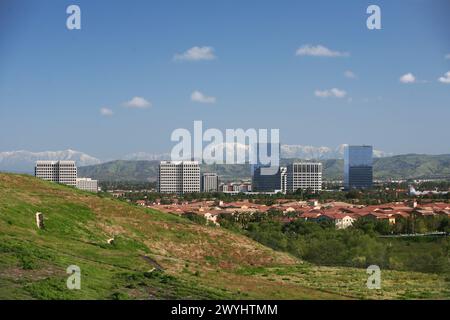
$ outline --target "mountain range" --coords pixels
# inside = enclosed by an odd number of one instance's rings
[[[444,155],[430,155],[408,154],[406,155],[398,155],[390,157],[374,158],[373,164],[374,168],[374,178],[383,180],[394,179],[414,179],[418,178],[423,179],[429,178],[450,179],[450,154]],[[159,161],[154,160],[150,161],[143,160],[137,161],[131,161],[119,160],[91,166],[79,167],[79,175],[93,178],[105,181],[156,181]],[[247,179],[251,177],[250,165],[246,164],[234,165],[215,164],[211,165],[201,164],[201,172],[214,172],[218,173],[222,181],[226,181],[240,179]],[[324,160],[319,160],[323,165],[323,176],[325,180],[343,180],[343,159],[326,159]],[[286,165],[295,161],[303,161],[306,159],[282,159],[281,164]]]
[[[78,166],[85,166],[98,164],[102,162],[102,161],[85,153],[69,149],[62,151],[55,151],[33,152],[24,150],[4,152],[0,152],[0,171],[17,172],[31,173],[34,169],[35,163],[38,160],[75,160]]]
[[[75,160],[79,169],[79,176],[86,176],[101,180],[114,181],[152,181],[156,180],[159,160],[170,159],[169,154],[154,154],[142,152],[135,153],[124,156],[124,160],[118,160],[106,162],[82,152],[69,149],[62,151],[31,152],[26,150],[7,152],[0,152],[0,171],[32,173],[36,160]],[[388,153],[374,149],[374,179],[442,178],[448,179],[450,175],[450,155],[423,155],[413,154],[392,156]],[[328,180],[341,180],[343,168],[343,151],[345,145],[341,145],[334,149],[327,147],[318,147],[298,145],[281,145],[282,164],[297,161],[311,160],[322,161],[324,178]],[[224,181],[235,179],[244,179],[250,177],[250,165],[202,165],[202,172],[210,171],[218,173]],[[225,150],[229,151],[231,145],[226,145]]]
[[[318,160],[335,159],[343,159],[344,155],[344,149],[347,144],[342,144],[333,149],[333,148],[323,146],[319,147],[302,145],[281,145],[281,157],[285,159],[292,159],[296,158],[308,160],[314,159]],[[374,149],[373,154],[374,158],[377,158],[391,156],[394,154],[392,153]]]
[[[75,160],[78,167],[94,165],[110,161],[115,159],[106,160],[97,158],[79,151],[68,149],[69,150],[35,152],[23,150],[0,152],[0,171],[13,172],[19,172],[32,173],[36,160]],[[307,160],[314,159],[318,160],[337,159],[342,159],[344,151],[345,144],[341,144],[337,148],[308,146],[304,145],[281,145],[281,157],[287,159],[303,159]],[[161,153],[137,152],[122,156],[117,160],[133,160],[137,161],[146,160],[150,161],[157,160],[166,160],[170,159],[170,153]],[[246,146],[238,143],[234,144],[224,143],[223,146],[226,154],[230,153],[235,146],[238,150],[247,150]],[[393,154],[378,150],[374,150],[374,158],[390,156]]]
[[[342,159],[344,155],[344,149],[347,144],[342,144],[334,148],[324,146],[316,147],[318,146],[298,145],[283,145],[279,148],[281,149],[281,158],[288,159],[293,159],[298,158],[307,160],[314,159],[318,160],[333,159]],[[170,153],[165,153],[157,154],[145,152],[139,152],[125,155],[122,160],[166,160],[170,159]],[[223,143],[223,147],[227,154],[233,151],[233,147],[236,146],[238,150],[247,150],[248,146],[237,143],[233,144],[227,143]],[[374,149],[372,154],[376,158],[394,155],[391,153]]]

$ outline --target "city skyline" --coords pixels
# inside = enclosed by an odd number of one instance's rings
[[[93,154],[88,154],[78,151],[69,149],[67,150],[33,152],[25,150],[0,152],[0,170],[18,172],[29,172],[34,165],[34,161],[45,160],[74,160],[80,166],[85,166],[94,165],[111,161],[122,160],[136,161],[147,160],[153,161],[166,160],[170,160],[170,152],[162,153],[139,152],[123,155],[116,158],[98,158]],[[345,144],[340,145],[335,148],[294,145],[285,145],[281,144],[281,159],[325,160],[330,159],[344,159],[344,154]],[[396,154],[374,149],[374,158],[394,156]],[[226,145],[226,153],[231,152],[230,145]],[[241,149],[246,146],[242,146],[236,150]]]
[[[0,78],[0,151],[30,150],[35,151],[76,149],[102,159],[114,159],[137,152],[167,153],[173,145],[169,135],[177,128],[191,129],[194,120],[201,119],[211,128],[279,128],[282,143],[292,145],[335,146],[344,143],[373,145],[378,149],[397,154],[407,153],[448,154],[448,129],[450,85],[447,81],[450,68],[448,22],[442,13],[449,4],[444,1],[436,1],[431,5],[422,1],[377,2],[382,11],[382,30],[368,30],[365,25],[369,1],[343,3],[286,1],[283,7],[274,2],[220,3],[143,2],[137,1],[125,11],[122,3],[77,1],[82,13],[82,30],[69,30],[65,27],[67,0],[55,5],[33,1],[7,1],[2,3],[5,19],[0,19],[0,29],[9,31],[0,42],[1,72]]]

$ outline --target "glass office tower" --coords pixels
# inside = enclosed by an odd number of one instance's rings
[[[282,173],[279,164],[281,147],[279,143],[258,143],[253,147],[254,156],[253,160],[257,162],[251,165],[252,181],[252,191],[259,192],[272,192],[282,190]],[[263,170],[272,166],[274,170],[268,173]],[[271,162],[267,163],[268,160],[275,160],[276,164]]]
[[[355,189],[364,189],[371,188],[373,183],[373,146],[346,146],[344,152],[344,187],[346,190]]]

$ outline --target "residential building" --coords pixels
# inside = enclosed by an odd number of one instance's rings
[[[346,190],[355,189],[364,189],[371,188],[373,183],[373,146],[360,145],[362,146],[346,146],[344,152],[344,187]]]
[[[345,229],[353,225],[353,224],[355,220],[352,216],[344,214],[338,213],[326,213],[321,215],[315,220],[319,222],[325,220],[330,221],[335,225],[336,229]]]
[[[203,216],[206,220],[208,225],[209,222],[210,223],[217,226],[220,226],[217,220],[219,214],[217,213],[215,213],[207,212],[203,214]]]
[[[76,187],[81,190],[92,192],[98,192],[98,181],[90,178],[77,178],[76,181]]]
[[[246,182],[241,182],[237,183],[229,183],[221,184],[219,187],[220,192],[231,194],[246,193],[248,194],[252,192],[252,186],[250,183]]]
[[[171,193],[180,194],[200,192],[200,167],[198,161],[161,161],[159,166],[158,185],[158,191],[162,193]]]
[[[322,190],[322,163],[310,163],[306,162],[304,163],[294,163],[288,166],[286,172],[286,188],[288,192],[295,192],[299,189],[308,190],[314,191],[314,192]]]
[[[252,192],[252,187],[251,183],[245,183],[241,184],[241,191],[245,193],[246,192]]]
[[[241,185],[237,184],[233,184],[232,187],[232,191],[235,192],[242,192],[241,187]]]
[[[77,183],[77,168],[74,161],[37,161],[35,167],[35,176],[44,180],[50,181],[71,186],[76,187]]]
[[[201,188],[202,192],[217,192],[219,189],[219,178],[217,174],[215,173],[203,173],[202,176],[201,184]]]

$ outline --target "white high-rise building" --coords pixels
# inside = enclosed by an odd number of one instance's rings
[[[81,190],[92,192],[98,192],[98,182],[97,180],[93,180],[90,178],[77,178],[76,181],[76,187]]]
[[[322,163],[293,163],[287,167],[287,192],[294,192],[300,189],[304,190],[309,189],[313,191],[322,191]]]
[[[201,187],[202,185],[202,192],[217,192],[219,187],[219,178],[217,174],[215,173],[203,173],[202,176]]]
[[[187,193],[200,192],[200,167],[198,161],[161,161],[159,166],[158,185],[158,191],[161,193],[171,193],[182,194]]]
[[[37,161],[35,168],[35,176],[42,179],[71,186],[76,187],[77,183],[77,168],[74,161]]]
[[[286,194],[287,192],[287,167],[280,167],[280,171],[281,187],[281,193]]]

